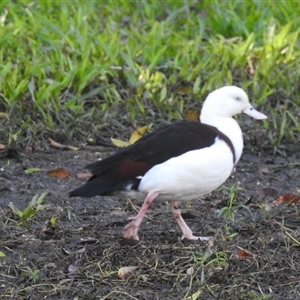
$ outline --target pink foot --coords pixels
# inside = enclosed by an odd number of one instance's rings
[[[172,200],[171,205],[172,214],[182,231],[182,235],[181,239],[196,240],[206,241],[212,239],[212,237],[202,237],[194,236],[192,231],[189,227],[184,220],[181,215],[180,209],[177,206],[177,202]]]
[[[130,239],[139,240],[138,232],[140,225],[147,210],[154,199],[158,196],[158,192],[149,192],[146,197],[142,206],[137,216],[129,218],[132,220],[132,221],[124,227],[123,234],[123,238]]]
[[[135,224],[137,223],[135,217],[131,222],[124,227],[122,236],[124,237],[122,238],[130,239],[139,240],[138,232],[139,228],[139,224]]]
[[[183,234],[181,238],[183,241],[183,239],[194,240],[199,240],[204,241],[213,240],[213,237],[206,236],[208,237],[194,236],[191,231],[191,234]]]

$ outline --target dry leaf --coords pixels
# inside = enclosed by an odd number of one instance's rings
[[[208,242],[208,248],[207,246],[208,251],[212,251],[212,249],[214,245],[214,240],[213,239],[209,239]]]
[[[127,278],[131,275],[132,275],[135,270],[139,268],[138,266],[131,266],[127,267],[123,267],[118,270],[118,277],[122,279],[126,279]]]
[[[2,150],[6,148],[5,145],[1,144],[0,145],[0,150]]]
[[[151,125],[147,126],[145,126],[137,128],[131,135],[129,141],[124,141],[112,138],[111,139],[112,142],[116,147],[121,148],[126,147],[130,145],[135,143],[138,140],[150,129]]]
[[[193,110],[189,110],[184,112],[184,117],[188,120],[195,121],[199,121],[200,119],[200,112],[198,111]]]
[[[126,147],[130,145],[130,142],[128,141],[124,141],[112,138],[111,139],[112,142],[116,147],[121,148]]]
[[[197,300],[200,296],[202,292],[199,290],[198,291],[191,295],[191,296],[184,298],[184,300]]]
[[[182,86],[184,87],[180,87],[177,91],[178,94],[183,95],[189,95],[192,91],[192,87],[188,86]]]
[[[49,138],[49,140],[50,144],[54,147],[61,148],[62,146],[62,145],[54,141],[53,139]]]
[[[54,229],[52,225],[51,224],[50,220],[46,220],[42,226],[41,231],[40,229],[40,233],[41,235],[45,235],[49,234],[50,235],[54,233]]]
[[[299,196],[292,194],[287,194],[285,195],[284,195],[280,197],[275,201],[274,200],[273,205],[288,204],[296,205],[297,204],[300,202],[300,196]]]
[[[253,260],[253,255],[246,251],[247,250],[243,250],[241,251],[237,254],[237,258],[239,259],[252,260]]]
[[[66,150],[77,151],[81,148],[71,146],[65,145],[58,143],[52,139],[50,138],[49,137],[49,141],[51,145],[52,146],[58,148],[64,149]]]
[[[130,144],[132,144],[136,142],[138,140],[149,130],[150,126],[142,126],[144,127],[140,127],[135,130],[131,135],[130,139],[129,140]]]
[[[186,272],[188,276],[189,275],[190,276],[194,274],[194,269],[195,268],[191,267],[189,268],[188,268]]]
[[[67,178],[71,177],[70,173],[63,169],[60,168],[58,169],[47,171],[48,175],[55,177],[62,178]]]

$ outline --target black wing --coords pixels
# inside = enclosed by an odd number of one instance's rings
[[[233,159],[235,160],[233,147],[231,141],[215,127],[195,121],[179,121],[163,127],[142,137],[136,143],[118,151],[111,156],[102,160],[91,164],[86,167],[90,170],[93,175],[87,183],[82,187],[70,193],[71,196],[79,196],[88,197],[96,195],[102,195],[122,188],[127,183],[136,179],[137,176],[142,176],[155,165],[162,163],[170,158],[179,156],[189,151],[195,150],[211,146],[215,141],[216,137],[224,139],[231,149],[233,153]]]

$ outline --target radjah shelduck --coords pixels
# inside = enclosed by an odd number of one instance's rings
[[[194,236],[192,231],[185,222],[177,205],[177,201],[194,200],[211,192],[224,183],[241,157],[243,149],[243,138],[241,128],[233,116],[237,114],[244,113],[258,120],[266,119],[267,116],[255,110],[251,104],[245,91],[235,86],[225,86],[210,93],[204,102],[200,117],[201,122],[191,121],[180,121],[163,127],[144,136],[134,144],[120,150],[109,157],[91,164],[86,167],[92,173],[92,177],[82,186],[70,192],[70,196],[89,197],[125,192],[130,194],[134,191],[145,194],[144,203],[139,212],[123,230],[123,238],[139,240],[138,232],[144,216],[151,203],[156,199],[170,200],[172,214],[182,231],[182,239],[206,239],[201,237]]]

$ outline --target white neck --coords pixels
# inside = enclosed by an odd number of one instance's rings
[[[238,162],[242,154],[243,148],[243,140],[242,131],[239,125],[236,120],[231,117],[220,117],[204,115],[206,116],[203,119],[200,115],[200,118],[201,122],[215,127],[227,136],[231,141],[235,150],[236,159],[236,163]]]

